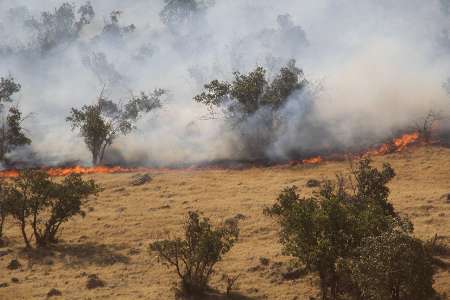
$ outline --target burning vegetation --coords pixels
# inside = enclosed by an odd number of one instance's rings
[[[269,22],[264,19],[267,8],[257,7],[261,1],[231,1],[197,0],[160,0],[159,24],[141,22],[122,24],[120,11],[115,8],[108,11],[101,27],[93,4],[63,4],[36,17],[25,7],[12,7],[5,13],[0,2],[0,86],[0,246],[17,244],[17,235],[23,240],[25,251],[17,251],[17,255],[28,255],[31,267],[42,253],[71,263],[71,256],[94,256],[100,251],[111,264],[133,261],[116,256],[103,245],[86,245],[84,232],[73,224],[86,221],[79,218],[94,212],[95,240],[106,239],[101,230],[106,228],[119,239],[125,228],[115,231],[110,224],[102,224],[111,216],[118,227],[128,221],[133,231],[142,224],[137,218],[154,218],[153,212],[169,211],[165,222],[173,220],[175,204],[187,215],[182,233],[178,230],[166,239],[175,224],[150,232],[145,246],[141,236],[132,242],[172,269],[179,281],[176,298],[197,299],[214,292],[210,285],[219,282],[211,279],[234,247],[257,236],[259,246],[277,236],[282,248],[271,251],[278,257],[283,255],[292,259],[296,270],[281,273],[284,279],[295,280],[306,274],[316,279],[318,295],[324,300],[363,299],[417,300],[445,298],[437,294],[433,281],[438,268],[446,265],[437,258],[450,253],[447,245],[438,243],[438,236],[428,241],[417,239],[411,220],[391,203],[390,185],[397,174],[389,163],[377,168],[372,165],[371,157],[403,152],[417,145],[431,145],[437,128],[444,130],[445,144],[450,144],[448,125],[440,127],[442,116],[432,111],[420,118],[428,108],[447,109],[450,84],[441,84],[442,70],[435,71],[436,61],[448,67],[448,58],[428,57],[429,53],[447,53],[450,47],[448,23],[450,0],[440,0],[441,10],[408,3],[404,7],[417,6],[420,13],[400,17],[371,3],[367,15],[396,16],[378,33],[378,19],[354,23],[333,17],[355,15],[354,11],[341,10],[342,3],[329,5],[324,0],[320,11],[333,11],[319,22],[306,25],[308,29],[338,24],[339,32],[328,32],[311,38],[293,20],[300,17],[287,14],[271,15]],[[352,168],[346,175],[336,174],[335,180],[308,179],[305,186],[314,190],[306,194],[283,178],[282,189],[271,206],[267,207],[267,182],[263,183],[262,201],[240,196],[252,190],[238,181],[239,190],[226,195],[230,188],[215,190],[224,175],[209,186],[203,178],[194,200],[173,201],[172,184],[143,187],[157,181],[150,172],[158,170],[182,172],[212,169],[307,165],[316,165],[349,158]],[[251,219],[251,225],[241,231],[247,215],[233,211],[234,216],[217,223],[202,215],[198,198],[208,196],[208,205],[217,209],[217,203],[211,201],[209,190],[214,190],[213,200],[236,197],[249,212],[256,207],[259,216],[276,222],[278,233]],[[149,192],[166,201],[160,206],[140,206],[124,219],[125,205],[141,197],[124,198],[134,192]],[[117,187],[115,182],[106,188],[84,175],[138,173],[126,187]],[[248,299],[242,295],[233,295],[239,275],[223,274],[227,299]],[[260,266],[238,270],[249,273],[270,267],[271,277],[283,263],[259,257]],[[108,285],[95,274],[87,274],[89,291]],[[308,1],[273,1],[310,13]],[[137,1],[132,11],[147,14],[156,1]],[[63,228],[76,227],[78,237],[62,240]],[[405,105],[424,101],[429,98],[438,98],[399,115]],[[106,189],[107,207],[93,208]],[[255,258],[254,248],[247,246],[246,262]],[[408,23],[435,20],[444,23],[422,24],[411,27]],[[425,36],[439,36],[440,41],[424,42]],[[127,249],[127,255],[139,255],[142,249]],[[332,78],[329,87],[322,83],[321,76]],[[62,296],[61,291],[52,289],[47,296]],[[440,13],[437,17],[424,16],[421,11]],[[387,60],[372,67],[373,57]],[[12,270],[21,267],[17,260],[7,267]],[[438,32],[415,33],[417,27]],[[188,186],[180,198],[196,190]],[[391,41],[378,39],[388,31]],[[176,178],[177,188],[189,185]],[[83,247],[69,248],[74,239]],[[40,277],[34,274],[23,279],[33,281]],[[301,172],[317,168],[299,168],[291,173]],[[243,14],[243,21],[229,20]],[[80,139],[85,143],[72,152]],[[432,206],[422,205],[418,209],[431,210]],[[111,1],[103,1],[102,7],[109,7]],[[0,283],[0,290],[8,287],[8,283]],[[405,19],[407,35],[401,30]],[[409,57],[412,46],[417,56]],[[110,273],[111,277],[119,273],[119,268]],[[315,12],[305,19],[315,20]],[[395,100],[391,108],[383,104]],[[78,163],[61,166],[69,160]],[[120,206],[110,205],[116,198]],[[10,254],[1,250],[0,257]],[[26,126],[29,115],[32,126]]]

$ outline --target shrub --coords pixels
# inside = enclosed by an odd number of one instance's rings
[[[359,247],[363,245],[366,238],[373,237],[395,229],[406,234],[412,232],[412,224],[406,219],[400,218],[395,212],[388,200],[389,190],[386,184],[396,175],[390,165],[384,165],[381,171],[371,166],[370,160],[366,159],[359,162],[357,167],[352,173],[349,179],[339,176],[336,182],[327,181],[322,184],[318,193],[308,198],[301,198],[295,186],[284,189],[279,196],[276,203],[271,207],[264,210],[266,214],[276,219],[281,226],[280,235],[280,241],[283,245],[284,254],[291,255],[299,259],[309,272],[317,272],[320,279],[320,286],[323,299],[337,299],[340,294],[347,294],[358,295],[359,292],[348,275],[350,262],[359,255]]]
[[[33,170],[23,170],[8,189],[6,193],[7,202],[6,207],[11,216],[18,221],[24,241],[27,247],[31,247],[30,238],[27,234],[26,230],[27,224],[31,224],[37,247],[45,246],[57,242],[57,236],[62,224],[66,222],[74,216],[79,215],[85,216],[82,208],[88,196],[99,193],[100,189],[93,180],[84,181],[79,174],[72,174],[66,177],[60,182],[54,182],[45,171]]]
[[[189,294],[201,294],[206,290],[210,277],[214,271],[214,267],[231,248],[237,240],[239,232],[237,223],[229,223],[223,226],[216,228],[212,226],[207,218],[201,218],[197,212],[189,212],[187,220],[185,224],[185,239],[164,240],[155,242],[150,245],[150,249],[157,252],[158,256],[165,264],[175,267],[178,276],[180,277],[183,291]]]
[[[435,293],[432,287],[433,281],[433,274],[432,259],[422,242],[401,232],[395,231],[389,231],[379,236],[367,238],[360,250],[360,254],[352,266],[352,276],[359,288],[364,299],[420,300],[425,299],[430,299]]]

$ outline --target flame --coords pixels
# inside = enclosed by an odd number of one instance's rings
[[[417,142],[419,140],[420,136],[418,132],[413,132],[415,133],[410,133],[404,134],[401,136],[397,138],[393,139],[391,143],[387,143],[380,146],[378,148],[367,151],[368,156],[369,155],[384,155],[390,153],[397,152],[401,152],[406,149],[406,148],[412,144]]]
[[[75,166],[71,167],[43,168],[51,176],[66,176],[72,174],[104,174],[127,173],[156,170],[151,168],[125,168],[118,166],[102,166],[90,167]],[[383,144],[373,149],[370,149],[363,153],[355,154],[353,156],[366,155],[375,156],[384,155],[389,153],[400,152],[404,150],[411,145],[418,142],[420,138],[419,132],[414,132],[412,133],[408,133],[392,140],[391,142]],[[288,164],[292,166],[299,164],[310,165],[314,165],[322,163],[326,161],[334,160],[342,155],[337,154],[332,156],[325,157],[321,156],[317,156],[295,161],[292,161]],[[14,169],[8,170],[0,171],[0,178],[8,178],[17,177],[19,174],[19,170]],[[219,167],[212,165],[208,167],[193,167],[176,170],[184,170],[188,171],[197,170],[202,170],[218,168]],[[158,171],[169,170],[175,170],[173,169],[162,168]]]
[[[356,154],[350,154],[350,156],[377,156],[384,155],[390,153],[401,152],[411,145],[418,142],[420,138],[420,135],[417,131],[412,133],[408,133],[394,139],[388,143],[383,144],[373,149],[370,149],[362,153]],[[338,153],[334,155],[326,157],[318,156],[313,157],[301,160],[300,161],[296,160],[290,162],[289,165],[293,166],[300,164],[311,165],[318,164],[322,163],[326,161],[333,161],[344,156]]]
[[[116,166],[112,167],[104,166],[88,167],[76,166],[71,167],[48,168],[44,170],[51,176],[57,177],[60,176],[66,176],[72,174],[103,174],[124,173],[130,173],[139,169],[134,169],[124,168]],[[8,178],[15,177],[19,176],[19,170],[13,169],[15,170],[8,170],[0,171],[0,177]]]
[[[417,132],[416,132],[409,134],[405,134],[398,138],[394,140],[394,145],[397,147],[396,152],[398,152],[402,151],[408,146],[413,143],[417,142],[419,139],[419,133]]]
[[[320,164],[323,160],[324,159],[320,156],[316,156],[318,157],[314,157],[302,160],[302,163],[305,164]]]

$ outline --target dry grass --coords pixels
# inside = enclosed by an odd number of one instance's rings
[[[211,285],[223,293],[226,284],[221,279],[223,273],[234,275],[240,273],[237,290],[242,295],[236,299],[295,299],[306,299],[317,294],[317,281],[315,277],[305,276],[293,281],[281,280],[280,269],[289,262],[289,258],[280,255],[280,246],[277,240],[277,226],[262,214],[263,208],[273,203],[282,187],[297,184],[306,194],[312,191],[304,186],[308,179],[332,178],[336,172],[346,172],[349,166],[346,162],[333,162],[314,167],[255,168],[244,170],[173,171],[155,172],[150,183],[140,186],[130,186],[131,174],[99,175],[91,176],[105,187],[105,191],[91,202],[86,219],[77,218],[64,227],[62,243],[51,251],[25,253],[17,229],[8,224],[6,234],[10,241],[8,247],[12,252],[0,258],[0,283],[7,282],[10,286],[0,289],[0,299],[44,299],[51,288],[60,290],[64,299],[174,299],[173,282],[177,279],[172,271],[160,265],[147,251],[150,242],[181,232],[183,222],[188,210],[198,210],[216,222],[239,214],[245,215],[245,219],[241,221],[241,239],[218,267]],[[441,148],[420,148],[411,152],[375,158],[376,163],[391,162],[398,175],[391,184],[392,200],[397,210],[410,216],[415,226],[415,234],[422,238],[429,238],[436,233],[450,240],[450,207],[443,195],[450,192],[450,150]],[[450,295],[450,274],[448,269],[440,269],[435,278],[435,288]],[[85,285],[89,274],[97,274],[107,285],[102,288],[88,290]],[[21,269],[12,271],[5,268],[12,258],[18,258],[22,265]],[[261,265],[260,257],[269,258],[269,265]],[[18,283],[10,282],[13,277],[19,279]],[[210,297],[215,300],[221,296]]]

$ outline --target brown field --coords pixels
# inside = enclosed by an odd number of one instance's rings
[[[347,172],[349,167],[348,162],[329,162],[316,166],[253,168],[242,170],[215,170],[199,171],[185,170],[152,172],[152,182],[136,187],[130,185],[130,174],[92,175],[106,190],[89,203],[85,219],[78,217],[64,226],[61,243],[52,250],[27,253],[23,252],[23,243],[16,227],[8,220],[6,233],[10,243],[5,247],[13,251],[0,258],[0,283],[8,283],[8,287],[0,288],[0,299],[45,299],[50,288],[56,288],[62,292],[62,299],[174,299],[173,283],[177,278],[172,270],[160,265],[155,257],[148,253],[148,244],[152,241],[181,233],[187,210],[198,210],[217,223],[241,213],[245,217],[240,224],[241,231],[240,240],[219,265],[211,284],[221,294],[226,289],[221,274],[240,274],[237,291],[241,296],[235,299],[306,299],[317,294],[317,279],[313,276],[305,276],[295,280],[283,280],[281,273],[288,267],[290,258],[282,256],[277,238],[277,225],[262,214],[263,208],[272,204],[281,189],[289,185],[297,185],[303,193],[311,193],[311,189],[304,186],[308,179],[332,178],[336,172]],[[450,203],[442,196],[450,192],[450,149],[436,148],[420,148],[401,153],[374,158],[377,165],[383,162],[390,162],[398,174],[390,185],[392,202],[398,211],[409,216],[415,225],[415,234],[421,238],[429,238],[436,233],[450,241]],[[450,269],[440,269],[435,277],[435,289],[450,294]],[[107,283],[105,287],[89,290],[85,287],[88,274],[96,274]],[[23,268],[12,271],[5,268],[13,258],[18,258]],[[261,256],[270,260],[266,267],[260,263]],[[211,299],[226,298],[216,294]],[[19,279],[17,283],[11,282],[12,277]]]

